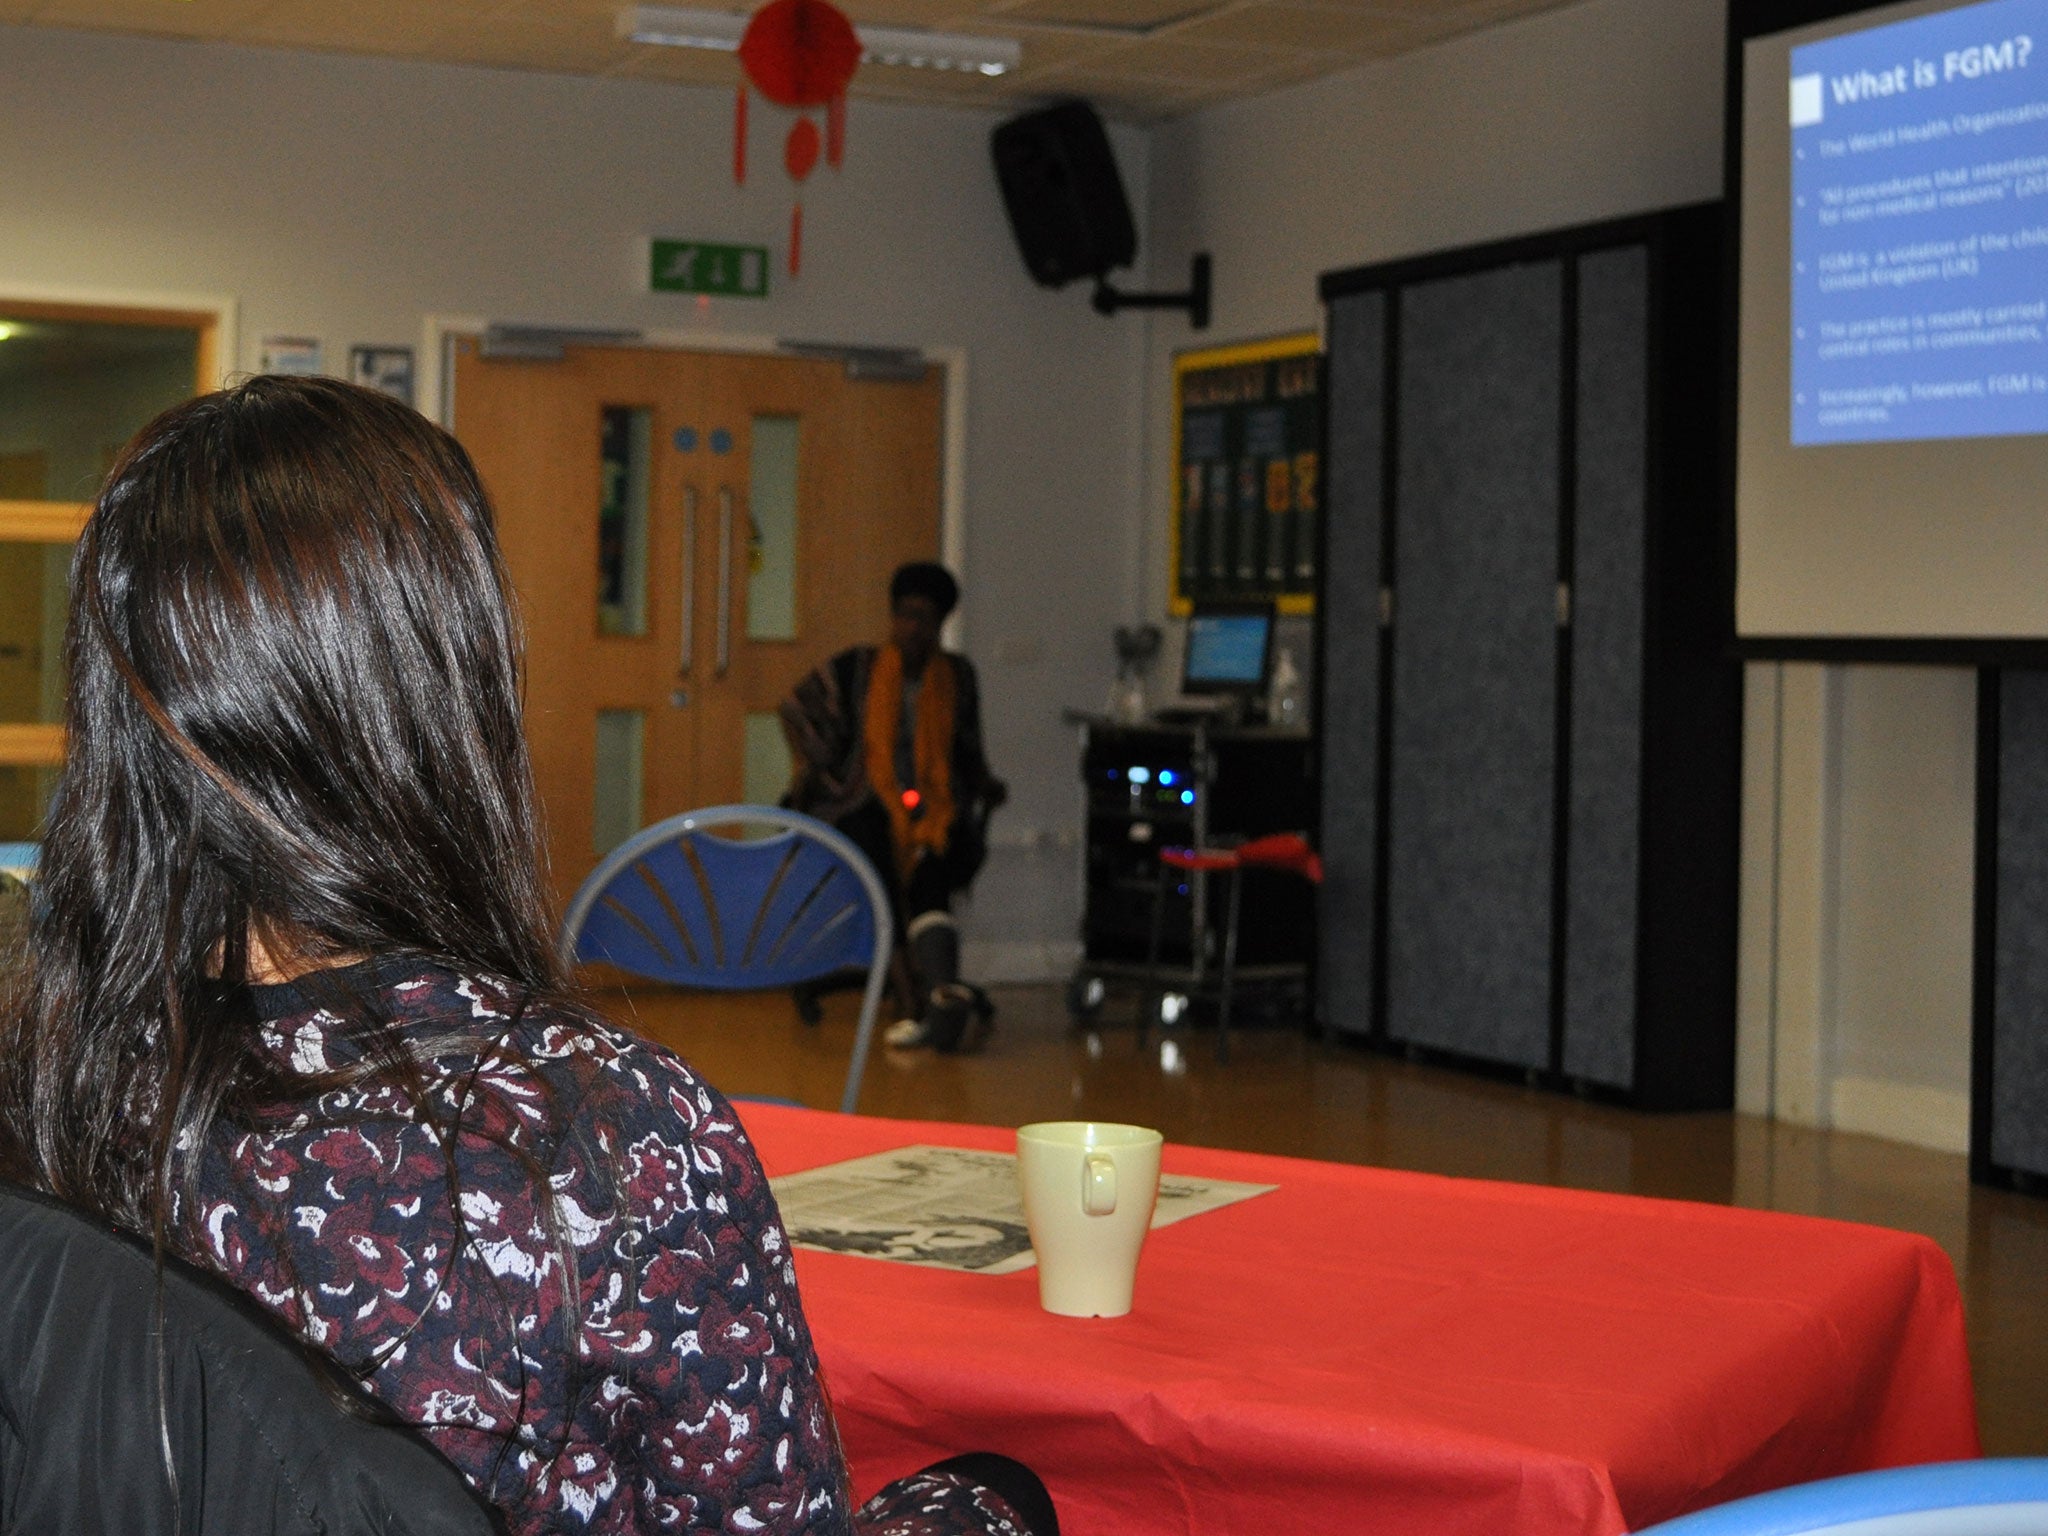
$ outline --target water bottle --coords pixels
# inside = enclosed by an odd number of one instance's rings
[[[1283,647],[1279,651],[1274,665],[1270,686],[1268,717],[1271,724],[1282,729],[1300,729],[1306,726],[1305,691],[1301,674],[1296,665],[1290,648]]]

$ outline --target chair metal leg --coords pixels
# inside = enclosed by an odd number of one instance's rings
[[[1241,902],[1242,867],[1234,864],[1230,871],[1230,884],[1222,970],[1217,1045],[1218,1061],[1228,1061],[1228,1034],[1231,1015]]]
[[[1147,1048],[1151,1015],[1159,1009],[1163,1001],[1164,988],[1159,976],[1164,917],[1168,893],[1169,867],[1162,859],[1156,865],[1157,873],[1147,958],[1146,989],[1142,990],[1139,1000],[1137,1022],[1137,1044],[1141,1053]]]

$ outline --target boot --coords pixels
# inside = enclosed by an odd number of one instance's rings
[[[907,931],[907,946],[919,993],[927,999],[936,989],[959,980],[959,937],[957,927],[951,915],[942,909],[919,914],[911,919]]]

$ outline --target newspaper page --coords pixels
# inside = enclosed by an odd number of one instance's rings
[[[1034,1262],[1024,1217],[1014,1154],[928,1145],[914,1145],[776,1178],[771,1182],[787,1230],[796,1246],[966,1272],[1006,1274],[1028,1269]],[[1155,1229],[1268,1192],[1277,1186],[1162,1174],[1152,1225]]]

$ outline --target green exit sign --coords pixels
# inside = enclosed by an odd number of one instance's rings
[[[768,293],[768,250],[765,246],[733,245],[697,241],[654,239],[651,244],[650,283],[652,291],[740,297],[766,297]]]

